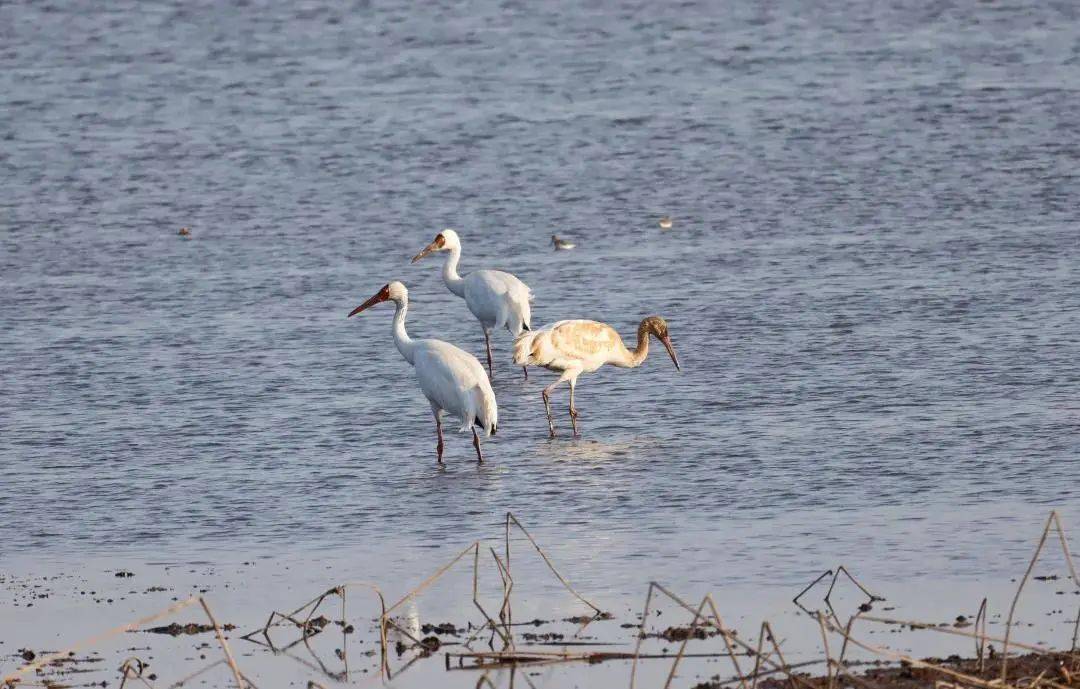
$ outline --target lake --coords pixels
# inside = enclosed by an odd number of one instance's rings
[[[404,593],[475,538],[500,538],[502,516],[512,510],[579,587],[636,607],[650,578],[684,591],[796,591],[822,571],[844,562],[869,583],[1009,578],[1021,574],[1050,508],[1078,530],[1080,259],[1080,24],[1075,3],[739,2],[722,3],[281,3],[114,2],[94,7],[44,3],[0,5],[0,391],[0,541],[10,571],[28,574],[198,563],[234,566],[248,560],[319,563],[327,582],[365,577]],[[462,271],[500,267],[532,286],[534,326],[570,317],[607,321],[632,345],[638,321],[651,313],[666,317],[684,370],[677,372],[659,347],[639,370],[603,369],[578,381],[581,439],[570,438],[566,387],[553,396],[560,436],[550,441],[539,392],[555,375],[537,369],[526,383],[510,360],[511,336],[493,336],[499,428],[477,467],[468,434],[447,433],[445,468],[437,467],[431,410],[391,339],[389,305],[346,320],[347,313],[392,279],[409,285],[411,335],[444,339],[483,356],[482,329],[439,278],[440,257],[411,266],[408,259],[449,226],[463,237]],[[552,252],[552,233],[577,242],[574,251]]]

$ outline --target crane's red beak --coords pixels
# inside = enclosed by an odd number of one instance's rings
[[[431,253],[440,249],[445,245],[445,239],[441,233],[435,237],[434,241],[429,244],[422,250],[412,258],[411,263],[414,263],[425,257]]]
[[[669,336],[664,336],[661,340],[675,365],[677,370],[682,371],[676,354]]]
[[[381,290],[348,314],[349,318],[367,309],[375,304],[389,300],[389,285],[385,285]]]

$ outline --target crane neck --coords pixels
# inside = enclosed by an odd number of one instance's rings
[[[461,246],[454,246],[449,249],[449,254],[444,264],[442,274],[444,282],[451,292],[460,297],[464,297],[464,280],[458,273],[458,265],[461,253]]]
[[[415,344],[408,334],[405,327],[405,321],[408,309],[408,298],[405,296],[394,300],[396,308],[392,328],[392,332],[395,344],[398,350],[401,354],[410,364],[414,364],[414,352]]]
[[[637,333],[637,343],[634,350],[630,350],[623,346],[623,351],[619,361],[613,363],[618,366],[628,368],[632,368],[640,366],[648,356],[649,350],[649,332],[646,320],[643,320],[639,325]]]

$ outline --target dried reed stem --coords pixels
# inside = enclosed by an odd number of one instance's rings
[[[463,550],[451,560],[394,604],[383,613],[384,617],[391,613],[403,604],[415,597],[444,575],[451,567],[472,550],[479,546],[480,541],[475,541]]]
[[[1003,643],[1002,658],[1001,681],[1005,683],[1007,676],[1008,650],[1015,611],[1021,594],[1035,567],[1052,527],[1056,528],[1069,572],[1074,587],[1080,587],[1080,581],[1077,576],[1068,546],[1067,539],[1058,514],[1055,510],[1050,513],[1035,550],[1010,606]],[[1078,614],[1073,636],[1073,650],[1075,650],[1078,630],[1080,632],[1080,614]]]
[[[943,634],[972,638],[978,641],[987,641],[1003,643],[1004,639],[999,637],[991,636],[983,632],[972,631],[947,627],[940,627],[936,625],[913,621],[882,618],[871,616],[864,616],[860,618],[867,621],[900,626],[905,626],[920,630],[932,631]],[[1061,652],[1039,646],[1012,641],[1011,646],[1043,655],[1059,654],[1077,657],[1071,652]]]
[[[816,618],[820,626],[826,660],[826,669],[829,689],[834,689],[835,684],[833,670],[833,661],[831,657],[826,628],[826,624],[824,616],[820,612],[816,612]]]
[[[853,637],[847,637],[850,643],[872,653],[908,663],[912,666],[932,670],[969,684],[986,689],[1001,689],[1003,682],[996,680],[989,681],[934,664],[893,650],[859,641]],[[823,617],[819,616],[819,621],[824,626],[829,626],[829,630],[845,636],[845,631],[826,622]]]
[[[221,646],[227,661],[233,673],[237,685],[237,689],[245,689],[241,674],[233,656],[230,648],[221,628],[213,614],[207,602],[204,598],[200,597],[199,602],[204,610],[214,629],[217,638]]]
[[[532,536],[516,517],[511,512],[507,512],[505,524],[505,533],[506,541],[505,545],[506,553],[506,559],[505,563],[508,571],[510,570],[510,549],[509,528],[511,520],[521,530],[532,544],[553,574],[573,596],[599,614],[602,610],[579,594],[559,572]]]
[[[975,646],[978,663],[978,668],[981,673],[985,670],[986,631],[988,614],[988,597],[983,597],[975,619],[974,629],[975,635]]]
[[[201,600],[198,596],[193,596],[156,613],[106,631],[79,642],[58,652],[42,656],[36,660],[3,677],[0,684],[12,683],[23,675],[37,670],[76,651],[104,640],[115,635],[135,630],[149,623],[168,616],[197,603]]]
[[[698,627],[698,621],[701,617],[701,613],[704,609],[707,603],[707,598],[703,598],[697,609],[694,612],[694,616],[687,634],[684,638],[674,659],[667,678],[664,685],[664,689],[669,689],[671,683],[674,679],[677,668],[681,661],[690,638],[691,638]]]

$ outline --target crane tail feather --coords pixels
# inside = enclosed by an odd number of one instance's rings
[[[531,358],[533,346],[533,342],[536,336],[535,332],[530,330],[529,332],[523,334],[516,338],[513,347],[513,360],[516,365],[525,366],[534,363]]]
[[[487,436],[491,436],[496,432],[498,420],[498,413],[496,399],[489,382],[486,386],[482,384],[474,388],[473,392],[476,410],[475,419],[475,424],[484,430]]]

